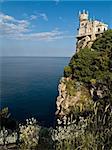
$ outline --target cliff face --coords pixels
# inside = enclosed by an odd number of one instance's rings
[[[106,95],[107,97],[106,93],[108,93],[108,88],[104,85],[99,85],[91,84],[91,87],[88,89],[83,83],[75,81],[70,78],[62,77],[61,79],[58,87],[59,95],[57,98],[56,104],[57,108],[56,114],[57,118],[61,121],[64,121],[67,116],[70,120],[71,119],[70,116],[72,113],[72,120],[73,118],[73,114],[74,112],[78,112],[83,113],[87,111],[93,111],[94,103],[96,101],[99,99],[103,99]],[[71,84],[71,82],[73,83],[74,81],[74,85]]]
[[[73,80],[70,78],[62,77],[62,80],[61,78],[60,83],[58,87],[59,92],[59,96],[57,98],[57,102],[56,100],[57,109],[56,114],[62,121],[64,117],[69,115],[73,111],[78,111],[78,108],[80,112],[84,112],[83,111],[88,109],[88,110],[92,109],[93,103],[91,99],[90,91],[83,85],[84,84]]]
[[[84,49],[86,47],[87,48],[91,48],[95,40],[101,37],[102,37],[102,33],[98,34],[97,36],[94,34],[93,34],[90,36],[86,36],[81,38],[77,40],[76,46],[76,50],[78,53],[80,49]]]
[[[94,42],[88,39],[79,42],[78,48],[80,48],[80,51],[73,56],[68,66],[66,67],[65,68],[64,73],[64,77],[61,78],[60,82],[58,87],[59,95],[57,98],[56,104],[57,108],[56,115],[58,119],[63,120],[64,118],[76,113],[83,113],[93,111],[95,102],[101,99],[105,99],[108,95],[111,88],[112,79],[111,65],[112,67],[111,57],[112,59],[111,50],[111,46],[112,48],[111,41],[112,35],[112,31],[110,30],[111,31],[107,31]],[[110,84],[107,83],[110,82]]]
[[[76,45],[78,45],[76,47],[78,53],[80,51],[78,50],[85,48],[86,47],[91,48],[92,45],[96,38],[96,36],[94,34],[91,38],[88,36],[83,37],[82,39],[78,40]]]

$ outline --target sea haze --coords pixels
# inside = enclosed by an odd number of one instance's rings
[[[58,57],[2,57],[4,58],[0,58],[0,66],[1,74],[0,72],[1,98],[1,105],[0,107],[9,107],[9,109],[13,117],[17,120],[21,122],[24,122],[26,118],[29,118],[34,117],[43,125],[48,126],[52,126],[54,121],[55,111],[55,104],[56,98],[58,94],[58,85],[60,78],[63,74],[63,70],[64,66],[68,64],[70,58],[65,57],[56,58]]]

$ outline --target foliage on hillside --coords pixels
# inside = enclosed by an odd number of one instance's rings
[[[75,54],[72,58],[69,64],[69,65],[70,66],[65,68],[64,73],[66,77],[72,75],[72,77],[76,79],[85,83],[89,83],[91,79],[96,79],[94,80],[100,81],[112,78],[112,59],[112,30],[109,30],[104,33],[102,37],[95,41],[91,49],[86,48],[81,50],[80,51],[80,52]],[[65,69],[67,68],[69,68],[69,69]]]

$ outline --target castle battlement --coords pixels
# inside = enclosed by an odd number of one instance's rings
[[[88,46],[90,47],[92,43],[93,40],[94,41],[98,36],[99,35],[100,35],[105,31],[108,29],[108,25],[100,21],[96,20],[91,20],[89,17],[89,13],[86,11],[82,11],[84,12],[79,12],[79,28],[76,30],[78,31],[77,34],[76,39],[77,37],[77,50],[80,48],[85,48],[83,47],[87,44],[84,44],[84,46],[81,44],[80,43],[82,40],[86,42],[92,41],[91,42],[91,44]]]

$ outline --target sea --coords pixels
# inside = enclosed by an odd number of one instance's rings
[[[70,59],[69,57],[3,57],[1,58],[0,59],[0,86],[1,90],[0,95],[0,108],[8,107],[12,117],[18,121],[19,122],[24,122],[28,118],[32,118],[32,117],[36,118],[39,123],[44,126],[51,127],[49,126],[54,126],[55,120],[56,102],[56,98],[58,95],[58,86],[60,78],[63,76],[63,72],[64,66],[65,66],[69,63]]]

